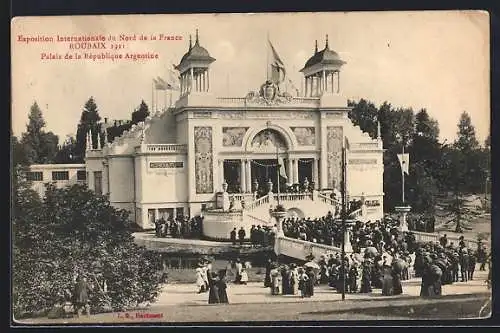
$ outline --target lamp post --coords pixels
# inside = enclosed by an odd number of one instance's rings
[[[405,154],[405,150],[406,138],[402,135],[397,134],[396,137],[401,140],[402,146],[402,153],[397,155],[400,162],[401,167],[402,183],[402,202],[401,206],[396,206],[395,211],[401,213],[401,221],[399,229],[402,232],[409,232],[408,224],[406,218],[409,211],[410,213],[411,207],[405,204],[405,173],[409,168],[409,155]]]

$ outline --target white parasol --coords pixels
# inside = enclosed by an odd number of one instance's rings
[[[310,261],[311,262],[307,262],[305,265],[304,263],[304,267],[310,267],[314,269],[318,269],[319,270],[320,268],[318,264],[314,262]]]

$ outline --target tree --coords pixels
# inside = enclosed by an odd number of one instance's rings
[[[479,148],[479,143],[476,137],[475,128],[472,124],[471,118],[468,113],[465,111],[461,114],[458,126],[457,139],[455,142],[455,147],[465,153],[467,153],[476,149]]]
[[[75,163],[76,157],[77,159],[77,154],[76,150],[77,142],[75,138],[71,136],[68,135],[65,141],[58,151],[54,161],[57,164],[68,164]]]
[[[36,101],[30,108],[29,121],[27,125],[26,132],[22,134],[22,138],[20,144],[22,145],[24,152],[24,158],[27,164],[40,164],[51,163],[54,159],[57,152],[58,138],[53,132],[46,132],[43,130],[46,124],[43,118],[42,112]]]
[[[150,113],[147,105],[143,99],[137,110],[135,110],[132,114],[132,124],[138,124],[138,123],[143,121],[148,117]]]
[[[14,167],[20,165],[28,165],[28,162],[25,153],[23,145],[21,144],[16,136],[11,136],[11,149],[12,163]]]
[[[115,138],[120,137],[123,133],[131,128],[132,124],[131,122],[119,123],[118,122],[111,126],[107,129],[108,141],[109,142],[113,142]]]
[[[116,311],[135,306],[139,303],[153,301],[160,291],[161,267],[158,256],[135,244],[131,232],[127,212],[113,208],[105,196],[100,196],[80,185],[76,185],[62,189],[57,189],[49,184],[43,201],[32,195],[26,196],[30,188],[17,186],[14,213],[14,269],[13,276],[15,316],[47,309],[64,297],[67,292],[73,290],[73,284],[77,274],[85,274],[94,287],[90,295],[91,307],[96,311],[103,310],[105,306],[109,306]],[[106,280],[108,290],[106,294],[101,288]]]
[[[374,104],[364,99],[358,100],[360,102],[348,101],[348,106],[352,107],[348,115],[351,120],[353,124],[359,126],[362,131],[369,133],[370,137],[376,138],[377,132],[378,110]]]
[[[86,147],[87,135],[90,131],[92,137],[92,141],[93,149],[98,149],[98,138],[100,127],[98,122],[102,119],[99,115],[98,108],[93,97],[90,97],[88,101],[84,105],[80,120],[80,122],[77,127],[76,144],[76,149],[77,155],[79,162],[82,162],[85,156]]]
[[[438,141],[439,129],[437,121],[431,118],[428,114],[426,109],[421,109],[415,116],[415,130],[412,137],[411,144],[408,149],[410,156],[410,173],[407,178],[408,182],[408,199],[414,211],[425,213],[435,213],[436,196],[438,193],[438,182],[441,153],[441,146]]]

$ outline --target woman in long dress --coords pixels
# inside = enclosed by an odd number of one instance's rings
[[[293,295],[297,295],[299,290],[299,282],[298,273],[296,265],[292,263],[290,267],[289,275],[290,287],[292,296]]]
[[[280,272],[281,274],[281,286],[282,293],[283,295],[287,295],[290,294],[289,282],[288,277],[288,267],[287,265],[283,265]]]
[[[371,263],[369,259],[365,259],[362,266],[362,274],[361,289],[360,293],[370,293],[372,290],[371,286],[372,278],[372,268]]]
[[[201,268],[200,265],[196,268],[196,285],[198,289],[198,294],[201,293],[205,292],[205,284],[204,275],[202,267]]]
[[[316,282],[316,279],[315,274],[312,268],[313,267],[307,267],[306,272],[308,279],[305,283],[305,297],[310,297],[314,295],[314,286]]]
[[[382,274],[383,278],[382,285],[382,295],[385,296],[392,296],[394,293],[393,281],[391,265],[390,267],[385,261],[382,267]]]
[[[265,270],[266,268],[265,274],[264,287],[271,287],[271,277],[270,273],[272,268],[272,263],[271,259],[268,259],[266,263],[266,265]]]
[[[209,294],[208,303],[211,304],[215,304],[220,303],[219,294],[218,278],[216,273],[214,272],[210,272],[209,277],[208,284],[209,282]]]
[[[226,288],[227,290],[226,276],[226,272],[225,270],[221,270],[218,275],[219,277],[216,282],[218,291],[219,299],[219,303],[229,303]]]
[[[279,290],[281,286],[281,273],[278,269],[277,267],[273,267],[270,272],[271,280],[271,294],[273,295],[277,295],[279,294]]]
[[[307,274],[306,274],[302,268],[299,268],[298,270],[299,288],[300,292],[301,290],[301,297],[306,297],[307,293],[306,284],[308,280],[309,279]]]

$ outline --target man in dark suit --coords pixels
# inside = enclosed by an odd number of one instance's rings
[[[233,245],[236,245],[236,236],[237,232],[235,227],[231,232],[230,234],[230,238],[232,242]]]
[[[474,270],[475,272],[476,260],[477,262],[476,256],[470,248],[469,251],[469,256],[468,275],[468,280],[473,280]]]
[[[468,252],[466,248],[464,247],[460,249],[460,258],[461,278],[461,282],[467,282],[468,280],[469,260]]]
[[[238,232],[238,236],[240,243],[240,245],[243,245],[244,240],[246,235],[246,233],[243,227],[242,226]]]

